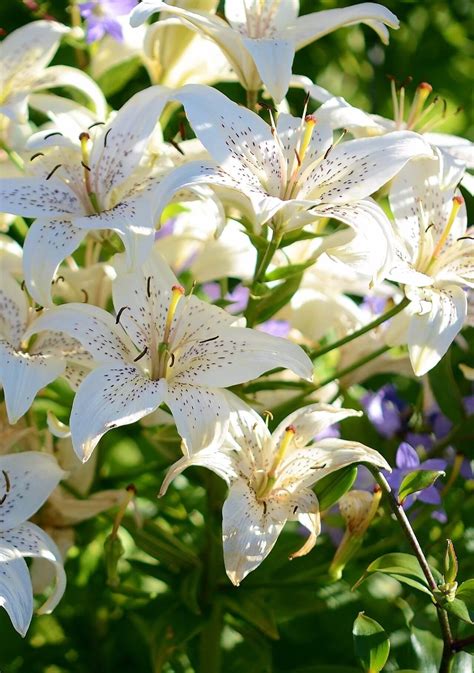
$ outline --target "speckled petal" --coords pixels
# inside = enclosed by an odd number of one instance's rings
[[[224,559],[227,574],[232,583],[237,586],[251,571],[255,570],[271,551],[288,517],[283,515],[281,505],[274,509],[271,501],[266,505],[262,502],[257,501],[254,493],[250,489],[246,482],[239,480],[231,488],[223,507],[223,537]]]
[[[229,409],[223,392],[216,388],[202,387],[171,382],[168,387],[168,392],[165,400],[172,412],[178,432],[185,441],[189,452],[194,453],[206,447],[218,448],[223,442],[228,429],[229,415]]]
[[[43,388],[60,376],[65,370],[65,361],[58,357],[47,355],[32,355],[15,350],[8,343],[0,340],[0,382],[3,386],[7,413],[10,423],[14,423],[28,411],[37,393]]]
[[[78,247],[85,236],[85,232],[81,229],[76,227],[69,219],[60,219],[38,218],[31,225],[24,243],[23,258],[23,265],[26,284],[30,295],[42,306],[52,306],[51,289],[51,284],[56,271],[60,263]]]
[[[16,549],[7,543],[0,534],[0,606],[5,609],[14,627],[19,634],[24,637],[29,627],[33,613],[33,592],[27,564]]]
[[[0,201],[4,211],[18,215],[30,217],[51,216],[59,216],[83,212],[83,207],[80,201],[73,191],[62,181],[52,178],[48,180],[36,177],[20,178],[8,178],[0,179]]]
[[[29,522],[20,525],[12,530],[2,533],[2,537],[24,557],[37,558],[41,558],[53,563],[55,571],[55,585],[54,590],[46,602],[41,607],[38,611],[41,614],[46,614],[52,612],[63,596],[66,585],[66,577],[60,552],[53,540],[40,528],[34,524]]]
[[[115,427],[131,424],[154,411],[163,401],[166,394],[166,380],[152,381],[141,374],[139,370],[132,366],[113,367],[103,366],[91,372],[81,385],[75,397],[71,413],[70,426],[74,451],[83,462],[87,461],[102,436],[109,430]]]
[[[102,309],[88,304],[70,302],[44,312],[30,327],[26,334],[28,336],[47,330],[66,333],[80,342],[83,346],[94,358],[97,363],[129,362],[135,357],[136,352],[122,327],[116,324],[114,317]]]
[[[143,156],[144,151],[163,109],[169,97],[169,90],[160,86],[152,86],[133,95],[104,128],[102,133],[94,141],[90,159],[91,173],[94,177],[96,189],[99,196],[105,196],[122,183],[133,173]]]
[[[28,451],[15,454],[0,456],[0,498],[4,499],[0,509],[0,535],[26,521],[41,507],[66,473],[61,469],[53,456],[35,451]]]

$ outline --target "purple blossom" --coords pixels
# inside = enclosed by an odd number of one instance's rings
[[[271,319],[258,325],[257,329],[271,335],[280,337],[287,338],[291,328],[288,321],[276,319]]]
[[[391,473],[384,473],[392,489],[398,492],[398,490],[404,478],[409,474],[415,471],[422,470],[445,470],[447,463],[444,459],[431,459],[421,462],[416,450],[406,442],[402,442],[398,448],[396,456],[396,466]],[[407,497],[403,503],[404,509],[407,509],[417,500],[430,505],[439,505],[441,502],[441,496],[439,491],[434,484],[422,490]]]
[[[391,384],[387,384],[374,393],[374,392],[367,393],[362,399],[362,403],[369,419],[375,427],[379,434],[388,439],[392,438],[403,429],[405,422],[404,415],[409,406],[398,397],[395,387]]]
[[[123,33],[121,24],[115,17],[127,15],[137,5],[137,0],[93,0],[79,4],[81,16],[86,19],[87,42],[90,43],[100,40],[105,34],[109,34],[115,41],[123,42]]]
[[[234,314],[243,312],[247,306],[249,294],[249,289],[240,284],[239,284],[230,292],[226,293],[224,300],[231,302],[226,308],[227,311]],[[221,298],[221,290],[219,284],[215,282],[203,283],[203,289],[211,301],[216,301]]]

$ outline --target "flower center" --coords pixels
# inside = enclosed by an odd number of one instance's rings
[[[177,285],[172,287],[170,303],[169,304],[162,341],[158,345],[157,349],[152,354],[152,367],[151,376],[152,380],[156,380],[167,377],[169,362],[174,363],[174,356],[170,349],[170,334],[173,321],[179,303],[184,294],[184,287]]]
[[[420,133],[425,133],[446,119],[447,105],[446,101],[438,96],[435,96],[428,105],[425,105],[432,91],[432,87],[428,82],[423,82],[418,85],[405,122],[405,83],[402,83],[397,90],[397,85],[395,79],[391,78],[391,90],[393,110],[393,116],[397,129],[402,129],[415,130]],[[459,107],[454,113],[454,115],[461,111]]]
[[[260,477],[256,490],[256,496],[258,500],[264,499],[271,492],[276,480],[275,474],[278,467],[282,461],[290,444],[296,433],[296,429],[292,424],[286,428],[275,456],[271,468],[267,474]]]
[[[84,173],[84,181],[87,194],[91,205],[95,213],[99,213],[101,211],[97,195],[93,190],[91,182],[91,169],[89,164],[90,154],[90,135],[86,132],[84,132],[79,135],[79,139],[81,144],[81,154],[82,158],[81,163]]]

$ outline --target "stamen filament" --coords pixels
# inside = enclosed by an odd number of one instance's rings
[[[274,459],[271,469],[269,473],[269,479],[274,477],[275,472],[278,466],[282,460],[287,450],[289,445],[296,433],[296,429],[292,424],[286,428],[277,453]]]
[[[441,252],[450,234],[451,229],[454,222],[461,206],[464,202],[464,199],[460,196],[455,196],[453,199],[453,203],[450,215],[447,224],[444,229],[440,238],[437,243],[432,255],[430,265],[437,259]]]
[[[412,128],[421,113],[425,103],[428,97],[432,91],[431,85],[425,82],[423,82],[418,85],[412,103],[407,121],[406,128]]]

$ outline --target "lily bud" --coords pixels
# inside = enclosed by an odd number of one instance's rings
[[[343,538],[335,554],[329,570],[329,574],[333,580],[341,579],[343,569],[351,558],[356,554],[362,543],[364,535],[376,513],[382,495],[381,491],[378,487],[374,493],[360,490],[352,490],[342,496],[339,502],[339,509],[346,523],[346,530]]]

